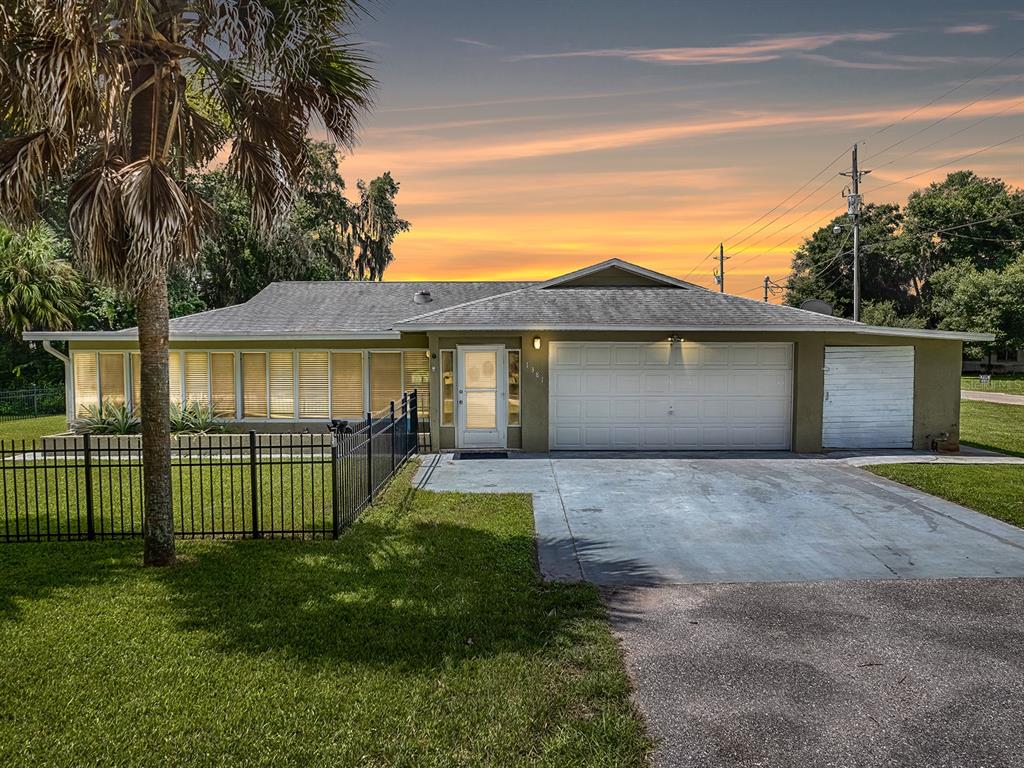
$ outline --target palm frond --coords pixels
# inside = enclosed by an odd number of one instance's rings
[[[34,133],[5,140],[0,143],[0,212],[16,221],[27,222],[34,218],[39,195],[45,188],[48,181],[59,173],[59,152],[52,142],[48,131],[42,130]]]

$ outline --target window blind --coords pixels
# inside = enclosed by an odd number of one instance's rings
[[[355,420],[362,419],[365,413],[363,386],[363,356],[361,352],[337,352],[331,354],[331,418]]]
[[[218,416],[234,418],[236,414],[235,397],[234,353],[210,353],[211,383],[211,396],[213,408]]]
[[[99,353],[100,379],[100,395],[104,403],[123,405],[125,401],[124,357],[122,353]]]
[[[266,354],[262,353],[241,353],[243,417],[248,418],[268,418]]]
[[[96,353],[73,353],[74,380],[75,390],[76,416],[84,416],[88,408],[97,406],[99,401],[97,358]]]
[[[329,394],[328,390],[329,370],[329,358],[327,352],[302,352],[298,354],[299,362],[298,378],[299,396],[299,417],[306,419],[320,418],[327,419],[329,412]]]
[[[204,352],[186,352],[185,357],[185,401],[209,405],[209,363],[208,354]]]
[[[270,417],[277,419],[295,419],[294,389],[295,385],[294,372],[294,357],[292,352],[273,352],[268,355],[268,359],[270,387]]]
[[[418,409],[418,415],[420,419],[429,419],[430,387],[430,361],[427,350],[420,351],[407,351],[403,353],[403,392],[417,391]]]
[[[169,384],[170,402],[180,404],[182,401],[182,361],[180,352],[169,352]]]
[[[400,352],[371,352],[370,357],[370,408],[375,413],[389,408],[390,402],[395,401],[400,401],[402,386],[402,356]]]
[[[131,353],[130,357],[131,363],[131,378],[132,406],[134,410],[138,411],[141,404],[141,355],[138,353]]]

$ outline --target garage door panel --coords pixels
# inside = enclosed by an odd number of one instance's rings
[[[823,405],[822,443],[824,448],[910,448],[913,443],[914,348],[910,346],[892,346],[880,347],[863,346],[859,347],[825,347],[825,397]]]
[[[551,342],[551,447],[565,449],[787,449],[791,441],[792,385],[792,344],[745,344],[649,343]],[[563,344],[576,350],[573,354],[564,355]]]

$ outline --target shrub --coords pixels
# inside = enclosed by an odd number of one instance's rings
[[[224,425],[219,419],[213,407],[193,401],[188,401],[183,405],[172,403],[170,409],[170,421],[172,433],[197,434],[206,434],[224,431]]]
[[[85,416],[79,418],[74,425],[74,432],[85,433],[100,435],[126,435],[138,433],[140,425],[140,420],[126,404],[119,404],[106,402],[101,405],[92,405],[87,407]]]

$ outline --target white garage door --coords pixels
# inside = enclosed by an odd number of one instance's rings
[[[550,349],[550,445],[552,449],[611,450],[789,449],[791,441],[793,345],[786,343],[739,344],[682,342],[666,343],[551,342]]]
[[[858,347],[825,347],[825,365],[822,445],[826,448],[911,448],[913,443],[914,369],[914,348],[910,346]]]

